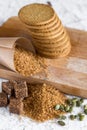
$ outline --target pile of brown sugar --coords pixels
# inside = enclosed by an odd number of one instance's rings
[[[54,110],[54,106],[57,104],[65,104],[65,102],[66,98],[64,94],[58,91],[59,90],[50,85],[42,84],[38,84],[36,85],[28,85],[29,96],[28,97],[24,99],[23,104],[24,102],[24,109],[25,115],[35,120],[39,121],[43,121],[55,118],[55,117],[59,117],[57,116],[64,113],[59,110],[58,111]]]
[[[24,50],[24,49],[17,46],[15,49],[14,57],[14,61],[15,69],[21,74],[25,76],[27,76],[38,73],[39,72],[43,71],[44,67],[45,67],[43,62],[41,58],[40,58],[36,55],[35,55],[31,52]]]
[[[57,112],[54,108],[55,105],[58,104],[65,104],[66,97],[65,96],[65,95],[52,86],[47,84],[32,84],[34,85],[28,84],[28,97],[24,98],[23,101],[23,110],[25,114],[23,114],[35,120],[39,121],[43,121],[55,118],[56,117],[59,115],[65,113],[59,110]],[[15,48],[14,59],[14,64],[17,71],[21,74],[25,76],[29,76],[30,75],[35,74],[41,71],[45,71],[46,69],[45,61],[44,61],[45,59],[33,54],[33,53],[27,51],[22,48],[18,47]]]

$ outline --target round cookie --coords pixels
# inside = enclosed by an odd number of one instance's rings
[[[42,40],[46,39],[44,40],[49,39],[53,39],[58,37],[63,34],[64,31],[63,30],[62,28],[60,32],[55,34],[56,35],[51,35],[43,36],[39,36],[31,35],[32,37],[33,38],[39,39]]]
[[[53,48],[53,50],[49,49],[45,50],[44,51],[42,47],[42,49],[37,47],[35,47],[36,49],[37,50],[43,53],[51,54],[49,53],[54,54],[60,52],[62,52],[62,50],[66,50],[64,49],[69,48],[70,45],[71,47],[70,41],[67,41],[66,45],[56,48]]]
[[[56,52],[52,53],[42,53],[41,51],[37,52],[39,51],[36,52],[41,56],[52,59],[54,59],[67,56],[70,52],[71,50],[71,45],[69,45],[69,47],[64,50],[62,50],[62,52],[57,53],[59,52],[55,53]]]
[[[31,32],[40,33],[45,33],[54,31],[55,29],[59,27],[61,21],[59,19],[57,22],[53,24],[53,26],[49,28],[50,27],[44,28],[46,29],[43,28],[39,29],[41,28],[36,29],[32,29],[27,26],[26,26]]]
[[[38,54],[38,52],[36,53],[43,57],[51,59],[55,59],[65,57],[68,55],[69,55],[69,54],[71,50],[72,49],[68,49],[65,53],[61,55],[62,54],[58,55],[46,55],[39,52]]]
[[[49,44],[45,43],[47,44],[36,42],[37,41],[32,41],[33,44],[36,44],[41,47],[47,48],[54,47],[58,47],[65,43],[65,42],[69,40],[69,39],[66,35],[66,37],[58,42],[54,43],[47,43]]]
[[[21,19],[21,21],[28,25],[41,25],[46,24],[53,20],[55,16],[55,12],[54,12],[53,8],[52,8],[48,5],[44,4],[40,4],[36,3],[35,4],[31,4],[23,7],[24,8],[21,8],[18,14],[20,19]]]
[[[32,29],[36,29],[37,31],[37,29],[41,30],[51,28],[53,25],[58,23],[58,21],[61,21],[55,16],[53,20],[54,21],[52,21],[47,24],[35,26],[29,26],[28,24],[27,28],[31,30]]]
[[[70,53],[71,49],[71,44],[70,47],[65,50],[64,51],[60,57],[64,57],[68,55]]]
[[[35,46],[34,44],[35,48],[37,48],[38,52],[40,49],[40,51],[45,52],[53,52],[61,50],[65,48],[68,48],[70,44],[70,41],[65,42],[63,45],[62,45],[58,47],[52,47],[48,48],[40,47],[36,45]]]
[[[66,31],[64,29],[64,33],[63,31],[62,34],[57,37],[51,38],[52,37],[43,39],[37,38],[32,37],[33,40],[37,42],[39,42],[43,44],[44,42],[44,44],[48,43],[46,44],[50,43],[54,43],[58,42],[66,37],[67,35]]]
[[[63,30],[62,24],[60,22],[59,28],[58,26],[55,30],[48,32],[41,32],[39,33],[30,31],[31,35],[37,37],[42,37],[53,36],[59,33]]]

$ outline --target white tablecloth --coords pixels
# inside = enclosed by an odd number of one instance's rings
[[[38,123],[34,121],[30,120],[32,119],[22,117],[12,114],[9,113],[8,108],[0,108],[0,130],[87,130],[87,116],[84,121],[81,122],[77,120],[73,121],[72,121],[67,118],[66,122],[66,126],[62,127],[61,127],[57,124],[57,120],[48,121],[43,123]],[[85,30],[87,30],[87,0],[50,0],[54,8],[62,21],[64,25],[70,27]],[[8,19],[9,17],[17,15],[19,9],[23,6],[30,3],[35,2],[46,3],[47,0],[0,0],[0,25]],[[75,108],[73,113],[75,114],[81,110],[77,108]],[[1,78],[0,80],[0,85],[3,80]],[[87,103],[87,100],[85,100],[85,103]],[[1,90],[1,85],[0,87],[0,92]]]

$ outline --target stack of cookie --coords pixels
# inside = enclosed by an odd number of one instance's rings
[[[67,33],[60,20],[53,9],[49,5],[41,4],[31,4],[22,8],[19,12],[19,17],[22,22],[26,24],[29,30],[30,34],[32,38],[32,42],[36,50],[40,55],[50,58],[64,57],[64,56],[68,55],[71,49],[71,46],[69,37]]]

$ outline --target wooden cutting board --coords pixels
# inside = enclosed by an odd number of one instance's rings
[[[48,76],[47,78],[45,74],[37,75],[33,77],[30,77],[26,78],[14,72],[13,72],[7,68],[4,67],[0,65],[0,76],[1,78],[10,79],[20,80],[19,79],[25,80],[29,82],[40,82],[40,83],[44,82],[52,84],[56,87],[63,92],[79,96],[86,97],[87,99],[87,32],[82,31],[69,28],[66,28],[69,35],[71,39],[72,46],[72,50],[69,56],[63,58],[51,60],[49,59],[48,58],[46,62],[48,66],[47,70],[49,74],[49,78]],[[13,17],[6,21],[0,28],[0,37],[7,37],[20,36],[24,36],[28,38],[30,38],[28,29],[21,23],[17,17]]]

